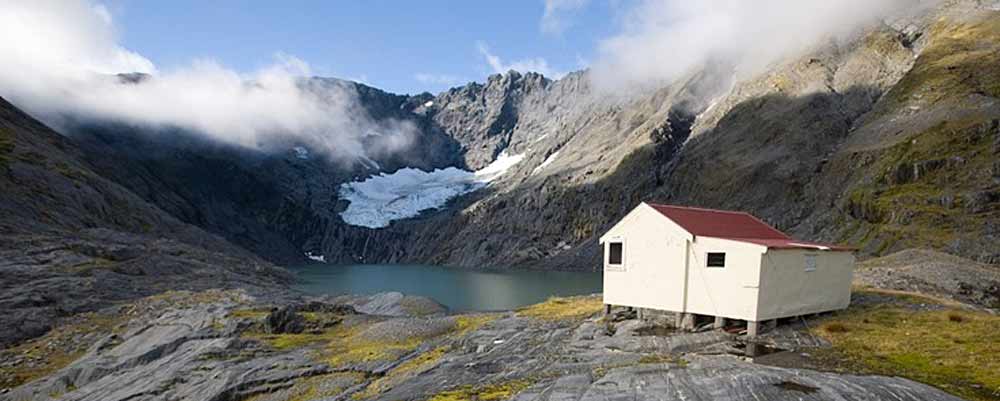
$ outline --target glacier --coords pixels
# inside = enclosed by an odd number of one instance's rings
[[[453,167],[424,171],[413,168],[403,168],[391,173],[384,173],[359,181],[355,181],[342,184],[338,192],[341,198],[348,201],[349,205],[340,215],[344,222],[351,225],[373,228],[386,228],[392,221],[418,216],[422,211],[441,208],[451,199],[483,188],[506,173],[511,168],[524,158],[525,154],[511,155],[502,152],[492,163],[477,171],[469,171]]]

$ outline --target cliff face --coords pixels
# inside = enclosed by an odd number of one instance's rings
[[[878,255],[911,247],[930,247],[993,263],[1000,260],[997,244],[1000,191],[998,157],[998,40],[1000,16],[995,2],[951,1],[923,14],[886,21],[849,41],[822,43],[809,52],[782,61],[753,76],[736,78],[725,65],[708,66],[659,89],[615,97],[593,90],[588,72],[576,72],[554,81],[537,74],[510,72],[436,95],[399,96],[344,81],[316,79],[309,84],[320,93],[326,85],[348,86],[357,93],[362,113],[376,121],[404,121],[418,128],[418,138],[406,152],[373,154],[370,162],[342,163],[316,157],[305,159],[290,151],[254,152],[199,142],[179,132],[162,140],[136,133],[144,129],[103,124],[85,125],[71,133],[99,171],[185,222],[199,226],[281,264],[302,262],[304,253],[323,254],[328,262],[426,262],[470,267],[535,266],[545,268],[592,269],[599,263],[598,236],[640,201],[647,200],[749,211],[799,238],[856,244],[867,254]],[[451,201],[446,207],[376,229],[348,225],[338,216],[349,204],[338,196],[340,184],[404,167],[481,169],[504,154],[524,156],[507,173],[484,189]]]
[[[0,98],[0,261],[0,347],[45,332],[61,317],[94,310],[116,302],[151,295],[171,289],[247,288],[254,292],[279,290],[292,279],[287,272],[220,238],[180,221],[121,186],[97,173],[72,143]]]
[[[626,99],[602,99],[590,89],[586,73],[575,73],[552,83],[534,75],[509,74],[442,94],[433,101],[440,109],[432,118],[462,144],[467,162],[477,167],[501,150],[526,156],[501,182],[445,212],[416,221],[400,222],[387,229],[344,233],[326,249],[347,250],[362,260],[428,261],[466,266],[509,265],[591,269],[599,260],[596,237],[641,200],[746,210],[801,238],[849,243],[874,256],[911,247],[936,248],[993,263],[1000,261],[997,163],[998,73],[996,69],[998,12],[988,4],[953,2],[927,14],[890,21],[847,43],[829,43],[730,86],[726,75],[706,69],[655,92]],[[369,244],[357,254],[359,237]]]

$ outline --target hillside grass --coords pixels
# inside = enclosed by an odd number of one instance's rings
[[[95,333],[108,334],[118,332],[118,326],[126,321],[119,316],[88,312],[77,316],[67,321],[62,325],[54,328],[42,336],[0,351],[10,355],[18,355],[31,362],[26,361],[15,365],[0,367],[0,389],[13,388],[51,374],[67,366],[81,357],[86,351],[86,346],[68,348],[61,345],[73,343],[75,338]]]
[[[943,248],[970,235],[970,231],[987,221],[1000,218],[1000,209],[972,214],[965,208],[970,196],[978,191],[998,189],[988,175],[996,157],[992,150],[992,135],[983,134],[983,127],[997,116],[973,114],[965,117],[944,120],[922,132],[915,133],[874,155],[874,174],[848,191],[848,207],[864,216],[859,220],[846,219],[840,223],[840,237],[878,255],[908,247]],[[880,102],[874,115],[907,118],[912,112],[947,103],[949,108],[964,108],[974,96],[1000,97],[1000,11],[961,19],[951,18],[938,20],[927,32],[926,44],[910,69]],[[892,176],[913,163],[943,160],[953,162],[913,182],[893,183]]]
[[[441,392],[430,397],[428,401],[495,401],[506,400],[511,398],[530,386],[533,383],[529,380],[513,380],[505,382],[472,386],[463,386],[446,391]]]
[[[537,319],[554,321],[565,320],[576,320],[586,318],[594,315],[600,312],[603,306],[603,301],[601,296],[577,296],[575,297],[554,297],[550,298],[544,302],[524,307],[517,310],[519,316],[529,317]]]
[[[995,160],[992,149],[993,137],[988,133],[991,122],[972,119],[942,122],[921,133],[882,151],[872,169],[875,173],[872,180],[858,184],[848,192],[848,208],[861,214],[860,219],[842,221],[840,238],[853,239],[854,244],[866,249],[871,241],[879,241],[875,253],[879,255],[894,251],[896,243],[910,247],[942,249],[973,227],[982,227],[984,222],[1000,217],[1000,210],[987,210],[977,213],[970,212],[969,203],[975,193],[990,188],[989,173]],[[935,168],[930,168],[910,181],[901,182],[896,176],[901,169],[911,169],[915,163],[935,162],[940,164]]]
[[[945,98],[973,94],[981,94],[994,97],[1000,97],[1000,13],[994,13],[989,17],[974,21],[959,22],[944,20],[938,22],[931,28],[927,46],[918,57],[912,69],[887,95],[887,110],[898,110],[913,99],[925,104],[933,104]]]
[[[897,302],[851,308],[821,322],[811,332],[833,343],[831,349],[820,351],[818,356],[839,370],[904,377],[929,384],[961,397],[974,400],[997,400],[1000,396],[1000,316],[949,306],[937,305],[935,299],[909,294],[895,298]],[[915,305],[936,305],[928,309]]]

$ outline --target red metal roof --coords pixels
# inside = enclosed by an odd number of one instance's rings
[[[718,210],[690,207],[655,204],[649,203],[650,206],[695,236],[707,236],[757,244],[776,249],[813,249],[850,250],[851,248],[795,240],[789,236],[748,213],[743,212]]]

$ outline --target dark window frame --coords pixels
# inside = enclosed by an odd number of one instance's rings
[[[726,252],[706,252],[706,267],[711,268],[726,268]],[[721,262],[719,259],[721,256]]]
[[[608,266],[624,266],[624,241],[610,241],[608,247]],[[618,254],[615,256],[615,249],[617,245],[618,250]],[[617,263],[614,261],[617,255]]]

